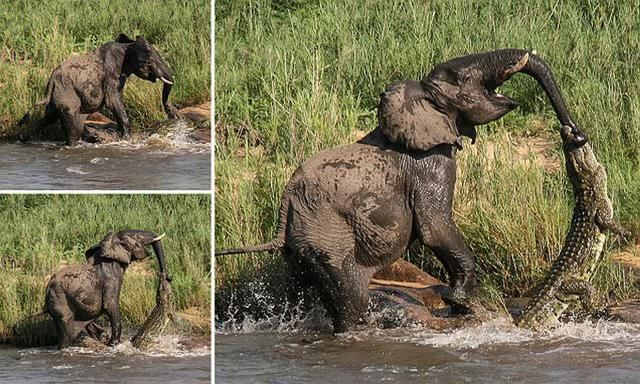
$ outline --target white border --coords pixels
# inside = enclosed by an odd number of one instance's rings
[[[215,72],[214,68],[215,58],[215,0],[211,0],[210,5],[210,81],[209,98],[211,103],[210,114],[211,129],[210,134],[210,172],[209,189],[195,190],[137,190],[115,189],[102,189],[70,190],[60,189],[52,190],[44,189],[40,190],[6,189],[0,189],[0,195],[43,195],[47,194],[60,195],[162,195],[209,195],[210,199],[210,277],[210,317],[211,321],[210,350],[210,372],[211,382],[215,383],[215,340],[214,319],[215,297],[214,293],[215,281],[214,249],[215,229],[215,160]]]

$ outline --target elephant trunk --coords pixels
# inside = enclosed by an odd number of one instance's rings
[[[505,49],[488,53],[491,57],[485,61],[486,65],[498,68],[498,72],[494,73],[494,77],[488,81],[494,86],[497,87],[516,73],[520,72],[525,73],[534,78],[546,93],[561,124],[569,126],[575,129],[577,128],[567,108],[558,86],[548,65],[544,60],[537,55],[535,51],[530,51],[518,49]]]
[[[162,100],[162,104],[166,110],[169,103],[168,99],[173,85],[173,80],[172,78],[168,78],[167,80],[171,82],[170,83],[163,80]],[[166,78],[161,76],[161,80]]]
[[[158,76],[163,83],[162,98],[162,104],[166,114],[167,114],[168,118],[179,118],[180,114],[177,110],[175,106],[169,101],[169,95],[171,91],[172,87],[174,83],[174,79],[170,71],[168,69],[162,76]]]
[[[572,128],[577,128],[571,117],[566,105],[551,71],[547,63],[535,54],[531,54],[528,62],[521,71],[531,76],[538,82],[545,92],[550,100],[556,114],[562,125],[568,126]]]
[[[158,261],[159,266],[160,274],[166,276],[167,281],[171,281],[167,271],[166,265],[166,261],[161,241],[159,238],[155,238],[151,244]]]

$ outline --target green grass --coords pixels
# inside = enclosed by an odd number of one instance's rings
[[[21,318],[41,311],[44,303],[45,286],[50,276],[64,265],[84,262],[84,251],[101,240],[108,232],[126,229],[143,229],[166,234],[162,241],[172,282],[172,290],[175,309],[179,312],[198,313],[207,318],[210,311],[210,197],[206,195],[0,195],[0,282],[0,335]],[[152,252],[150,257],[132,264],[126,271],[121,296],[122,320],[134,325],[142,323],[155,304],[157,261]]]
[[[576,122],[589,134],[596,154],[609,173],[609,189],[618,218],[632,230],[640,227],[640,112],[640,68],[637,54],[640,50],[640,9],[632,2],[568,1],[564,2],[535,0],[526,3],[487,0],[476,2],[448,1],[246,1],[216,1],[215,87],[216,111],[216,247],[221,248],[264,242],[273,236],[282,189],[296,166],[319,150],[354,141],[358,133],[375,128],[378,95],[390,81],[421,78],[437,63],[469,53],[508,47],[534,49],[550,64]],[[501,87],[501,91],[519,101],[522,106],[499,121],[479,128],[478,144],[460,152],[455,206],[456,220],[477,258],[482,284],[507,296],[520,295],[532,287],[543,275],[559,251],[570,221],[573,197],[564,170],[557,121],[548,100],[533,78],[520,74]],[[215,272],[219,298],[240,282],[266,275],[282,266],[280,256],[256,255],[218,258]],[[635,294],[627,272],[605,258],[595,279],[600,289],[625,297]],[[514,161],[521,145],[536,137],[548,138],[553,144],[545,153],[561,170],[554,173],[536,162]],[[444,276],[433,255],[415,246],[407,257],[437,276]],[[490,142],[496,153],[488,156]],[[610,240],[606,253],[615,245]]]
[[[0,131],[0,137],[12,134],[16,123],[33,104],[43,98],[50,73],[72,53],[90,51],[115,38],[121,32],[130,36],[143,35],[156,47],[174,71],[175,82],[170,99],[179,106],[194,104],[208,100],[210,96],[210,4],[208,0],[187,1],[173,0],[141,0],[134,3],[126,0],[101,1],[97,0],[55,0],[44,2],[36,0],[6,0],[0,8],[0,23],[3,27],[0,37]],[[127,112],[134,128],[148,122],[165,118],[161,103],[161,86],[131,76],[124,91]]]

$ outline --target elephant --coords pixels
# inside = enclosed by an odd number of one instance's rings
[[[158,260],[161,280],[171,281],[166,268],[166,261],[161,242],[162,237],[148,231],[130,229],[108,234],[97,244],[85,251],[86,264],[67,266],[53,274],[46,287],[44,311],[52,316],[55,325],[58,349],[66,348],[86,336],[95,338],[101,333],[94,321],[101,315],[106,313],[111,327],[111,333],[108,343],[111,347],[120,343],[121,329],[119,298],[125,271],[131,262],[147,258],[144,246],[151,245]]]
[[[437,65],[420,81],[401,81],[390,84],[381,95],[378,111],[378,126],[357,142],[320,152],[300,165],[287,183],[281,202],[276,234],[270,242],[255,246],[224,250],[215,255],[282,250],[287,263],[300,287],[314,287],[333,322],[334,333],[346,332],[362,322],[369,300],[368,284],[374,273],[403,256],[414,241],[418,240],[430,249],[445,268],[451,288],[449,299],[462,312],[473,312],[471,303],[478,295],[475,261],[453,219],[452,207],[456,177],[456,151],[462,148],[461,135],[476,140],[476,126],[497,120],[517,106],[517,102],[494,90],[516,73],[523,72],[535,78],[550,99],[558,119],[586,141],[585,136],[571,118],[549,66],[532,50],[504,49],[459,57]]]
[[[174,82],[172,71],[153,46],[141,35],[132,40],[126,34],[120,34],[115,41],[111,41],[88,53],[72,55],[53,71],[48,81],[45,98],[35,104],[34,108],[46,104],[44,117],[21,131],[18,135],[19,141],[26,141],[37,132],[60,119],[65,136],[67,145],[73,145],[80,140],[84,126],[84,122],[88,115],[98,111],[104,106],[111,110],[115,116],[121,137],[128,137],[130,125],[124,106],[122,93],[127,79],[131,74],[154,83],[158,79],[163,82],[162,101],[166,113],[169,118],[179,117],[179,112],[168,100]],[[30,119],[30,110],[17,124],[26,125]]]

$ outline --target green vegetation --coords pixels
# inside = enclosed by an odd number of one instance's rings
[[[323,1],[216,1],[216,203],[215,238],[217,248],[262,243],[274,235],[280,196],[291,173],[299,163],[320,150],[349,142],[375,127],[378,96],[387,84],[399,79],[420,79],[437,63],[469,53],[508,47],[535,49],[550,64],[576,122],[590,135],[596,154],[608,171],[610,192],[619,219],[637,234],[640,211],[640,72],[636,53],[640,51],[640,9],[632,2],[557,1],[535,0],[526,3],[503,1],[365,1],[331,0]],[[455,203],[456,219],[477,259],[484,290],[508,296],[522,295],[542,277],[559,251],[570,222],[573,198],[564,168],[557,121],[548,100],[533,78],[520,74],[502,86],[500,91],[521,102],[521,107],[498,122],[479,128],[478,142],[474,147],[468,142],[459,155],[459,175]],[[245,281],[272,276],[282,269],[281,257],[258,254],[247,256],[234,256],[216,259],[216,285],[222,310],[231,289]],[[601,290],[625,297],[636,294],[630,274],[606,257],[595,279]],[[439,277],[444,274],[430,252],[414,246],[407,258]],[[526,150],[529,143],[549,143],[533,151]],[[609,241],[607,255],[619,244]]]
[[[64,265],[84,262],[84,251],[101,240],[108,232],[124,229],[144,229],[166,234],[163,243],[172,283],[173,298],[175,310],[186,314],[185,319],[191,319],[198,315],[207,321],[210,313],[210,197],[206,195],[0,195],[0,332],[0,336],[18,320],[42,310],[46,284],[53,273]],[[135,325],[141,324],[154,306],[157,282],[157,261],[153,255],[142,261],[132,263],[125,274],[121,297],[122,320]]]
[[[101,1],[97,0],[54,0],[45,2],[34,0],[9,0],[3,2],[0,8],[0,25],[4,26],[0,38],[0,133],[0,137],[12,134],[17,122],[33,104],[44,97],[46,84],[51,72],[72,53],[90,51],[124,33],[130,36],[143,35],[154,45],[173,69],[176,81],[170,98],[178,107],[202,102],[209,99],[210,79],[210,4],[208,0],[187,1],[175,0],[144,0],[133,2],[126,0]],[[155,121],[165,118],[161,103],[161,85],[147,82],[132,76],[128,82],[124,94],[128,114],[134,128],[150,121]]]

